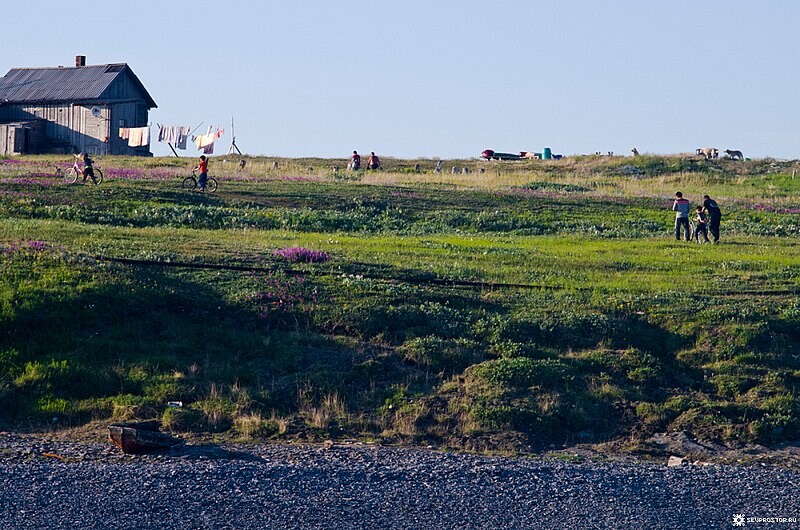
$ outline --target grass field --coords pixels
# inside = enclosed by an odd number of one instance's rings
[[[770,160],[701,162],[690,157],[576,157],[555,161],[507,162],[449,161],[438,175],[431,160],[385,160],[383,171],[349,173],[344,160],[248,158],[245,170],[233,159],[213,158],[209,167],[221,184],[215,195],[180,190],[180,184],[194,160],[101,158],[105,181],[100,186],[68,185],[54,177],[54,165],[70,166],[70,161],[42,156],[0,160],[0,421],[13,429],[63,429],[97,421],[158,418],[171,430],[249,439],[377,439],[479,450],[526,450],[565,444],[621,440],[635,447],[657,431],[686,430],[699,438],[730,444],[772,444],[800,437],[800,269],[800,179],[794,180],[795,163]],[[722,245],[700,245],[673,239],[671,200],[679,188],[695,205],[706,192],[723,207]]]

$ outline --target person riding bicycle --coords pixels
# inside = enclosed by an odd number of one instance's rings
[[[200,155],[198,166],[194,168],[195,171],[199,171],[198,180],[198,186],[201,192],[205,191],[208,175],[208,161],[205,155]]]
[[[94,173],[93,166],[93,161],[88,154],[86,152],[75,155],[77,166],[77,160],[82,157],[83,161],[83,168],[82,172],[83,178],[83,183],[86,184],[87,177],[90,178],[95,186],[97,183]]]

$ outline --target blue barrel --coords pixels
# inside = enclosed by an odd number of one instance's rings
[[[542,155],[542,159],[544,160],[548,160],[552,158],[551,148],[547,147],[544,147],[543,150]]]

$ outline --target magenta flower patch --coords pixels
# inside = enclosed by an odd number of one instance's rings
[[[329,256],[324,251],[313,250],[301,247],[289,247],[273,251],[273,255],[283,258],[293,263],[322,263],[329,260]]]

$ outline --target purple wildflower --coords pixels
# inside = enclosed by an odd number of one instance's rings
[[[273,255],[283,258],[293,263],[301,262],[304,263],[322,263],[329,260],[329,256],[324,251],[313,250],[301,247],[287,247],[289,248],[278,249],[273,251]]]

